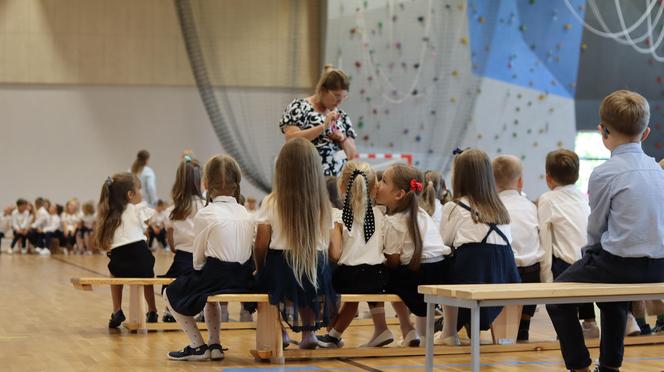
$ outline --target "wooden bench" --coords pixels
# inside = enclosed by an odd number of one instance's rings
[[[433,329],[434,323],[434,304],[440,304],[468,308],[471,312],[471,361],[472,371],[479,371],[480,363],[479,313],[480,307],[515,305],[550,304],[634,301],[664,299],[664,283],[650,284],[607,284],[585,283],[524,283],[522,284],[486,284],[464,285],[427,285],[419,286],[418,292],[424,294],[427,305],[427,329]],[[433,341],[433,332],[428,332],[425,340],[426,350],[426,371],[432,371],[434,350]]]
[[[123,278],[101,277],[85,277],[83,278],[72,278],[71,282],[75,288],[87,291],[92,291],[94,286],[111,285],[124,285],[129,287],[130,295],[128,306],[128,320],[122,324],[126,328],[132,332],[143,333],[150,331],[180,331],[181,327],[176,323],[146,323],[144,315],[145,309],[143,300],[142,287],[145,285],[162,285],[169,284],[175,279],[169,278]],[[238,329],[256,329],[256,321],[249,322],[222,322],[221,327],[222,330]],[[374,324],[371,319],[354,319],[352,325],[355,326],[366,326]],[[229,296],[230,300],[218,300],[215,302],[255,302],[247,300],[236,300],[235,295],[224,295]],[[387,324],[399,324],[397,318],[391,318],[387,320]],[[201,330],[206,330],[206,324],[200,321],[196,326]],[[246,294],[243,295],[239,294],[236,296],[251,296]]]

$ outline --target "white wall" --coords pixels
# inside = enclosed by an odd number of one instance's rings
[[[32,85],[14,86],[0,85],[0,205],[4,206],[12,203],[19,197],[33,199],[37,196],[44,196],[61,203],[74,196],[82,200],[97,199],[103,179],[115,172],[128,170],[138,150],[147,149],[151,154],[151,164],[157,175],[158,196],[170,200],[170,192],[181,151],[189,147],[202,162],[222,150],[209,122],[196,88],[179,87],[36,86]],[[243,182],[243,194],[250,196],[262,196],[252,186]],[[280,110],[275,109],[275,133]],[[283,108],[282,102],[277,102],[274,106]],[[275,137],[275,143],[282,139]]]

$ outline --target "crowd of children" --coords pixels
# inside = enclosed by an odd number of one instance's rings
[[[38,197],[33,205],[20,198],[14,208],[5,208],[0,233],[13,232],[11,248],[32,246],[41,254],[55,240],[77,252],[108,251],[110,273],[116,277],[153,277],[154,258],[149,248],[155,240],[176,254],[166,276],[177,279],[163,290],[167,306],[164,320],[176,320],[187,334],[189,345],[167,355],[174,360],[223,359],[220,332],[223,311],[218,304],[206,303],[207,296],[223,293],[264,292],[293,331],[302,333],[299,348],[343,347],[342,335],[356,314],[358,303],[346,303],[339,309],[338,294],[398,294],[404,302],[392,303],[399,320],[403,346],[417,346],[428,330],[425,325],[425,303],[416,286],[424,284],[527,283],[566,281],[631,283],[664,281],[664,172],[653,159],[644,154],[639,143],[648,136],[648,102],[635,92],[617,91],[604,100],[600,109],[602,139],[613,157],[592,173],[588,199],[575,185],[579,176],[579,157],[573,152],[562,148],[548,153],[544,166],[549,190],[533,202],[524,194],[523,167],[519,158],[504,154],[493,159],[480,149],[455,150],[450,191],[439,173],[396,163],[380,173],[358,160],[347,161],[339,177],[324,177],[316,147],[303,138],[293,138],[284,145],[277,158],[272,192],[256,207],[256,200],[240,195],[241,170],[235,160],[225,155],[214,156],[203,166],[189,154],[180,161],[172,191],[173,206],[167,207],[161,200],[153,211],[142,201],[140,180],[130,173],[118,173],[104,181],[96,215],[93,204],[69,200],[64,208]],[[594,304],[547,305],[568,370],[587,371],[591,362],[582,340],[599,336]],[[643,333],[653,332],[644,322],[646,309],[658,315],[654,331],[664,331],[664,306],[660,303],[597,303],[602,313],[600,371],[619,369],[628,319],[634,312]],[[447,345],[468,344],[457,332],[471,327],[468,310],[445,306],[442,330],[435,341]],[[386,325],[384,303],[368,303],[375,331],[363,346],[381,347],[396,339]],[[118,327],[122,321],[122,286],[112,286],[113,310],[108,327]],[[524,306],[517,340],[527,341],[535,306]],[[148,323],[158,321],[153,289],[145,285]],[[481,308],[480,329],[488,329],[501,308]],[[207,343],[198,330],[194,316],[203,314],[209,332]],[[254,311],[254,304],[242,304],[246,313]],[[284,347],[291,343],[284,328]]]
[[[48,198],[38,197],[32,203],[22,198],[18,199],[15,205],[5,207],[0,218],[0,253],[11,254],[19,253],[24,254],[35,254],[46,256],[53,254],[69,254],[90,255],[102,253],[95,244],[94,238],[97,215],[95,211],[96,203],[92,201],[81,204],[77,198],[70,199],[63,205],[51,202]],[[164,201],[159,200],[155,214],[149,224],[150,248],[155,238],[164,249],[169,249],[164,224],[168,218],[165,212],[166,205]],[[3,238],[9,239],[7,243],[3,242]]]

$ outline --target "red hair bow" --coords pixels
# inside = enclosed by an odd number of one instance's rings
[[[419,182],[415,179],[411,179],[410,184],[410,189],[411,191],[422,192],[423,190],[423,186],[421,182]]]

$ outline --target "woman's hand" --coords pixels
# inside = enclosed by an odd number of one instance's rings
[[[330,112],[326,115],[324,122],[324,125],[326,129],[330,127],[331,125],[335,124],[339,117],[340,116],[338,111],[335,110]]]
[[[330,135],[326,136],[333,141],[339,143],[341,143],[347,138],[346,135],[345,135],[339,131],[334,131],[336,132],[332,132]]]

